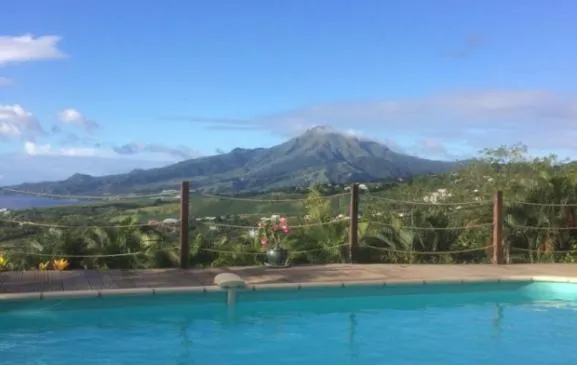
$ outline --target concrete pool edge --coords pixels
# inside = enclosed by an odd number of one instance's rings
[[[514,282],[544,282],[567,283],[577,283],[577,277],[555,276],[530,276],[507,276],[491,278],[474,278],[476,277],[457,279],[433,279],[429,280],[413,279],[370,280],[350,281],[320,282],[286,283],[264,284],[247,285],[242,291],[270,291],[288,289],[300,290],[311,288],[322,288],[374,286],[397,286],[459,284],[472,284]],[[20,300],[66,299],[85,298],[96,298],[125,296],[175,294],[181,293],[198,294],[203,294],[219,292],[227,291],[215,285],[209,286],[194,286],[188,287],[178,286],[172,287],[116,289],[81,290],[28,292],[24,293],[8,293],[0,294],[0,301]]]

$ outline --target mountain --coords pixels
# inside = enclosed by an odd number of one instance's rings
[[[227,193],[254,192],[292,186],[307,186],[313,183],[346,183],[358,181],[371,181],[390,178],[407,177],[427,173],[444,172],[455,168],[456,163],[423,159],[394,152],[387,147],[379,143],[341,134],[327,127],[316,127],[299,136],[279,145],[269,148],[244,149],[237,148],[226,154],[191,159],[163,167],[144,170],[138,169],[127,173],[96,177],[77,173],[65,181],[21,184],[12,188],[23,190],[57,194],[79,194],[88,195],[137,193],[154,192],[164,189],[174,189],[181,180],[191,180],[191,188],[214,193]]]

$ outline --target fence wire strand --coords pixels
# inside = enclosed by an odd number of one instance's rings
[[[378,201],[384,201],[393,204],[411,205],[420,206],[458,206],[481,205],[485,205],[492,204],[492,200],[479,200],[456,202],[452,202],[440,201],[436,202],[418,201],[398,200],[400,199],[391,198],[373,194],[369,194],[368,197],[373,200]]]
[[[229,196],[223,195],[217,195],[202,193],[197,195],[208,198],[224,200],[238,201],[259,202],[271,203],[280,202],[303,202],[309,199],[307,198],[296,198],[274,199],[250,198]],[[350,193],[340,193],[338,194],[329,195],[321,197],[324,199],[332,199],[345,196],[350,196]]]
[[[507,201],[510,205],[514,205],[514,204],[530,206],[541,207],[577,207],[577,203],[545,203],[533,202],[514,200],[507,200]]]
[[[241,252],[229,250],[225,250],[206,248],[201,248],[200,250],[208,252],[218,253],[225,254],[244,255],[265,256],[268,252],[249,252],[251,251]],[[294,255],[298,255],[318,252],[326,250],[336,249],[348,246],[348,242],[344,244],[342,244],[326,247],[321,247],[313,249],[305,250],[290,250],[290,254]]]
[[[530,253],[534,253],[540,255],[555,255],[559,254],[560,255],[573,254],[577,253],[577,249],[567,250],[554,250],[536,249],[532,249],[516,247],[512,247],[510,248],[512,251],[516,251]]]
[[[464,230],[471,229],[488,227],[492,227],[494,225],[491,223],[482,223],[480,224],[474,224],[462,226],[435,227],[429,227],[411,226],[403,225],[402,228],[413,230],[433,231],[454,230]],[[376,221],[367,221],[367,223],[372,224],[377,224],[383,226],[394,228],[395,226],[387,223]]]
[[[521,229],[532,230],[553,231],[562,231],[577,230],[577,227],[566,227],[540,226],[522,225],[509,223],[508,226],[512,228]]]
[[[303,224],[291,225],[290,226],[291,229],[297,229],[313,227],[328,226],[336,224],[345,222],[349,222],[349,219],[339,219],[327,222],[319,222]],[[205,223],[206,226],[210,226],[227,228],[241,229],[252,230],[257,230],[260,228],[257,226],[240,225],[236,225],[221,223]]]
[[[98,228],[105,229],[113,229],[132,228],[136,228],[149,227],[153,225],[149,224],[137,224],[115,225],[68,225],[49,223],[45,223],[29,221],[23,221],[11,219],[0,219],[0,222],[19,225],[35,226],[42,227],[50,228],[69,229],[94,229]]]
[[[480,251],[484,251],[494,246],[492,245],[488,245],[481,247],[477,247],[466,249],[454,250],[432,251],[405,250],[393,249],[384,247],[380,247],[368,244],[363,246],[373,249],[381,251],[396,253],[408,254],[423,255],[436,255],[455,254],[475,252]]]
[[[30,256],[44,257],[59,258],[105,258],[122,257],[144,255],[148,255],[153,254],[157,252],[178,250],[178,247],[170,247],[168,248],[164,248],[156,249],[152,252],[148,251],[138,251],[121,253],[111,254],[55,254],[41,253],[30,251],[7,250],[5,251],[14,254],[18,254]]]

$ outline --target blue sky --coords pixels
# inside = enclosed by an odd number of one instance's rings
[[[159,165],[189,157],[225,152],[235,147],[272,146],[319,123],[385,143],[394,149],[416,155],[446,159],[466,156],[484,147],[525,142],[536,154],[553,152],[574,157],[577,150],[577,92],[577,55],[572,42],[577,30],[577,2],[570,0],[549,1],[383,0],[206,1],[174,0],[138,2],[85,0],[5,1],[0,24],[0,154],[14,164],[3,164],[0,183],[65,177],[75,172],[98,174]]]

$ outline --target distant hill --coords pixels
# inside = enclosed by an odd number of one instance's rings
[[[58,194],[82,194],[87,195],[120,194],[152,192],[173,188],[182,180],[191,180],[191,188],[214,193],[228,193],[257,192],[293,186],[306,186],[316,183],[333,183],[340,184],[358,181],[370,181],[394,178],[404,178],[422,174],[446,172],[456,167],[456,163],[423,159],[394,152],[384,145],[341,134],[327,127],[315,127],[299,136],[279,145],[269,148],[246,149],[238,148],[226,154],[191,159],[163,167],[144,170],[138,169],[127,173],[96,177],[80,174],[76,174],[64,181],[21,184],[12,188],[30,191]]]

